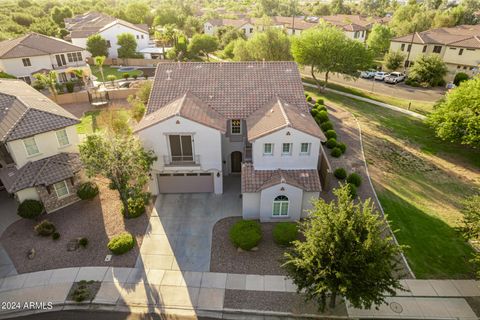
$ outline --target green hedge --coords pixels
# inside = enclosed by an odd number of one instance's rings
[[[98,195],[99,191],[98,185],[96,183],[92,182],[86,182],[82,184],[81,184],[78,189],[77,191],[77,195],[80,199],[85,200],[93,199],[94,197]]]
[[[337,146],[342,152],[342,154],[345,153],[345,152],[347,148],[346,144],[344,143],[339,142],[338,144],[337,142]]]
[[[340,157],[342,154],[342,152],[340,148],[336,147],[332,149],[331,155],[336,158]]]
[[[336,147],[337,146],[337,142],[335,138],[331,138],[327,140],[326,145],[327,148],[332,149]]]
[[[337,132],[336,134],[335,130],[327,130],[325,133],[326,138],[328,139],[332,138],[337,139]]]
[[[329,131],[327,130],[332,130],[333,128],[333,124],[329,121],[325,121],[327,122],[323,122],[320,126],[321,130],[324,132]]]
[[[135,239],[131,233],[125,232],[114,237],[110,240],[107,246],[108,248],[113,254],[118,255],[123,254],[129,251],[134,247],[135,243]]]
[[[231,241],[235,247],[240,248],[244,250],[250,250],[258,245],[262,237],[260,222],[249,220],[242,220],[235,223],[231,228],[229,232],[229,236]]]
[[[323,111],[318,111],[316,115],[315,114],[315,119],[317,122],[318,123],[325,123],[329,121],[329,120],[327,112],[322,110]]]
[[[281,222],[276,224],[273,230],[273,238],[276,243],[283,246],[287,246],[291,245],[292,241],[296,240],[298,236],[298,231],[297,224],[292,222]]]
[[[25,200],[18,206],[17,213],[20,217],[28,219],[34,219],[38,217],[44,211],[44,207],[42,203],[40,201],[31,199],[26,199],[28,200]]]

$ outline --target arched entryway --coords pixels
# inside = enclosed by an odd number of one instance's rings
[[[234,173],[240,173],[241,171],[242,153],[239,151],[235,151],[231,153],[231,172]]]

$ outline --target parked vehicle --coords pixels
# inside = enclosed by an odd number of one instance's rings
[[[376,72],[375,77],[374,75],[374,80],[384,81],[382,80],[384,80],[387,75],[388,77],[388,73],[384,72],[379,71],[381,72]]]
[[[384,81],[387,83],[396,84],[400,82],[405,80],[405,74],[398,72],[393,72],[384,78]]]
[[[374,77],[376,73],[376,70],[371,69],[366,71],[361,71],[360,76],[362,78],[369,79]]]

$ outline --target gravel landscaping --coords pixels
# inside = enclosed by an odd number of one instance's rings
[[[100,194],[92,200],[80,201],[50,214],[41,216],[37,221],[22,219],[9,226],[3,234],[0,240],[13,262],[18,273],[24,273],[58,268],[90,266],[101,266],[134,267],[153,206],[152,204],[147,208],[147,212],[138,218],[125,220],[121,213],[121,205],[116,191],[109,189],[106,180],[96,181],[99,186]],[[110,237],[126,231],[136,236],[136,244],[132,250],[122,255],[112,257],[111,261],[105,262],[106,255],[111,254],[107,247]],[[33,229],[36,224],[43,219],[47,219],[54,224],[60,235],[59,240],[54,240],[50,237],[37,236]],[[88,238],[88,245],[84,248],[80,247],[73,251],[67,251],[67,246],[71,247],[71,241],[82,237]],[[28,255],[34,249],[34,258],[29,260]]]
[[[275,223],[261,223],[262,233],[262,238],[257,251],[243,251],[239,252],[232,244],[229,238],[229,231],[232,225],[241,219],[241,217],[231,217],[220,220],[216,223],[213,229],[212,240],[212,249],[211,254],[210,271],[215,272],[219,272],[243,274],[280,275],[285,275],[284,271],[281,267],[281,260],[285,249],[274,243],[272,235],[272,231]]]

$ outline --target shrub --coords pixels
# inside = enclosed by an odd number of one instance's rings
[[[325,133],[326,138],[329,139],[333,138],[336,139],[337,137],[337,135],[335,131],[333,130],[327,130]]]
[[[44,210],[44,206],[43,205],[40,201],[31,199],[27,199],[22,202],[19,206],[17,210],[17,213],[20,217],[28,219],[34,219],[38,217]]]
[[[345,153],[345,152],[347,148],[346,144],[344,143],[340,143],[342,142],[338,143],[337,142],[337,146],[342,152],[342,154]]]
[[[320,125],[320,129],[321,128],[323,132],[325,132],[329,130],[332,130],[333,128],[333,124],[329,121],[327,121],[323,123]]]
[[[418,87],[421,85],[416,80],[411,78],[407,78],[406,82],[405,80],[405,84],[406,84],[413,87]]]
[[[126,81],[130,76],[129,73],[123,73],[123,77]]]
[[[319,105],[321,106],[317,106],[315,109],[318,111],[327,111],[327,108],[323,105]]]
[[[96,183],[92,182],[86,182],[82,184],[81,184],[78,189],[77,191],[77,195],[80,199],[85,200],[93,199],[94,197],[98,195],[99,191],[99,189]]]
[[[463,72],[460,72],[456,74],[454,79],[453,82],[457,87],[461,82],[468,80],[469,78],[468,74],[467,74]]]
[[[45,89],[45,85],[41,82],[37,80],[36,80],[32,83],[32,87],[39,91]]]
[[[48,221],[48,220],[44,220],[42,221],[34,227],[35,232],[39,235],[42,236],[50,236],[55,232],[55,228],[54,224]]]
[[[316,105],[324,105],[324,100],[319,98],[319,99],[316,100]]]
[[[133,78],[135,81],[138,77],[138,75],[136,74],[135,75],[134,73]]]
[[[58,81],[55,85],[55,87],[57,91],[59,94],[64,93],[64,84],[62,83],[58,83]]]
[[[338,179],[342,180],[346,178],[347,177],[347,173],[345,169],[343,168],[337,168],[334,172],[334,176]]]
[[[231,241],[235,247],[240,248],[244,250],[250,250],[258,245],[262,237],[260,224],[256,221],[246,220],[242,220],[235,223],[231,228],[229,232],[229,236]]]
[[[113,86],[115,80],[118,78],[114,75],[108,75],[107,78],[107,80],[111,82]]]
[[[70,81],[65,84],[68,94],[69,93],[73,93],[74,89],[74,87],[75,83],[71,81]]]
[[[349,192],[351,198],[356,198],[357,196],[357,187],[354,185],[350,183],[347,184]]]
[[[322,110],[323,111],[318,111],[316,116],[315,117],[316,121],[319,123],[325,123],[329,121],[329,120],[327,112]]]
[[[336,147],[337,146],[337,142],[335,138],[331,138],[327,140],[326,145],[327,148],[332,149]]]
[[[88,239],[85,237],[81,237],[83,238],[80,238],[78,242],[81,247],[86,248],[88,244]]]
[[[273,238],[275,242],[276,243],[283,246],[287,246],[291,245],[291,242],[297,239],[298,235],[297,223],[287,222],[281,222],[276,224],[273,230]]]
[[[52,239],[54,240],[58,240],[60,237],[60,233],[56,232],[55,231],[52,235]]]
[[[113,254],[118,255],[123,254],[129,251],[134,247],[135,243],[135,239],[131,233],[125,232],[113,237],[109,242],[107,246],[108,248]]]
[[[313,110],[312,108],[310,112],[312,116],[312,117],[316,118],[317,113],[318,115],[319,110],[315,108],[313,108]]]
[[[140,216],[146,211],[145,206],[147,199],[148,195],[144,196],[145,195],[140,195],[128,198],[127,202],[128,208],[128,214],[126,211],[124,207],[122,207],[122,213],[125,218],[136,218]]]
[[[341,156],[342,154],[342,152],[340,148],[336,147],[332,149],[331,154],[333,157],[337,158]]]
[[[307,95],[306,97],[306,101],[308,102],[312,102],[313,98],[311,96]]]
[[[347,178],[347,182],[356,186],[357,187],[359,187],[361,185],[362,181],[362,179],[360,175],[356,173],[351,173]]]

